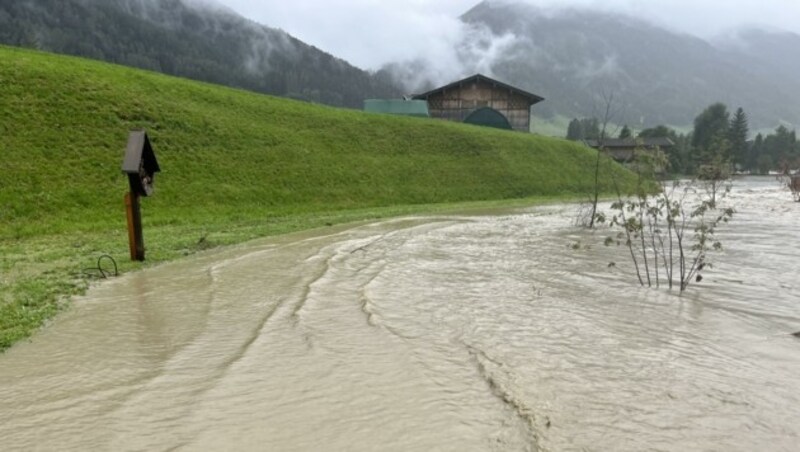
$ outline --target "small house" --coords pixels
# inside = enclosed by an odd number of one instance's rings
[[[647,151],[652,151],[659,149],[664,152],[668,152],[675,144],[668,137],[656,137],[654,138],[608,138],[602,141],[602,149],[612,158],[616,161],[622,163],[628,162],[632,160],[636,149]],[[599,140],[583,140],[587,146],[597,149],[601,149],[601,144]]]

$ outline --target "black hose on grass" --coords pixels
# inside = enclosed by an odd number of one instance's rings
[[[119,276],[118,268],[117,264],[115,260],[112,256],[107,254],[102,254],[98,259],[96,268],[87,268],[83,271],[85,275],[92,277],[98,277],[103,279],[107,279],[110,273],[103,269],[102,264],[103,260],[106,259],[111,261],[114,267],[114,271],[113,276]]]

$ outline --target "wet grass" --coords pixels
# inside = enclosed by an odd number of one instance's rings
[[[101,253],[115,256],[123,272],[141,268],[142,264],[129,263],[123,198],[128,183],[119,170],[129,129],[146,128],[162,168],[155,181],[156,195],[142,201],[148,265],[178,258],[212,247],[237,243],[258,237],[364,219],[433,211],[484,202],[515,203],[524,198],[580,198],[591,191],[594,151],[562,140],[423,119],[374,115],[265,96],[86,60],[0,47],[0,152],[3,162],[0,184],[0,351],[27,336],[66,306],[67,297],[84,291],[89,280],[82,269],[93,266]],[[615,167],[616,177],[630,181],[630,173]]]

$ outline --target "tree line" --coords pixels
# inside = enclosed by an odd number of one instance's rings
[[[737,172],[755,174],[766,174],[772,171],[783,172],[800,168],[800,147],[795,130],[789,130],[785,125],[779,125],[771,134],[758,133],[751,141],[747,114],[740,107],[732,114],[724,103],[714,103],[701,112],[695,119],[692,131],[684,134],[664,125],[641,130],[635,138],[669,138],[675,145],[670,149],[665,149],[671,173],[695,175],[706,165],[712,162],[722,162]],[[569,124],[566,138],[572,140],[600,140],[604,129],[597,118],[573,118]],[[616,137],[621,138],[634,138],[631,130],[626,124]]]

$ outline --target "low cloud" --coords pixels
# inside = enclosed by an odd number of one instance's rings
[[[301,40],[365,69],[376,71],[382,68],[388,71],[412,93],[432,84],[444,83],[475,72],[481,72],[491,76],[493,63],[500,54],[509,55],[522,44],[533,49],[536,43],[520,42],[520,38],[512,34],[496,35],[486,28],[463,23],[459,17],[480,2],[476,0],[406,0],[401,2],[382,0],[329,0],[322,4],[317,0],[294,0],[290,2],[259,2],[248,0],[217,0],[251,19],[268,26],[282,29]],[[708,38],[731,28],[753,23],[800,32],[800,7],[795,0],[742,0],[735,2],[716,0],[701,2],[694,0],[664,0],[657,2],[643,2],[639,0],[489,0],[493,2],[527,3],[537,7],[542,14],[556,14],[568,8],[587,8],[631,15],[674,30]],[[585,77],[610,74],[616,70],[616,61],[611,58],[583,68]],[[190,0],[206,2],[215,0]]]
[[[328,0],[322,3],[317,0],[293,0],[289,2],[273,2],[245,0],[215,0],[232,8],[247,17],[269,26],[283,29],[302,40],[365,69],[376,69],[390,62],[411,60],[420,57],[429,60],[443,59],[443,53],[464,30],[458,17],[477,4],[480,0]],[[735,2],[718,0],[699,2],[695,0],[662,0],[655,3],[636,0],[520,0],[548,11],[573,7],[589,8],[633,15],[669,28],[707,38],[732,28],[744,25],[764,25],[791,30],[800,33],[800,7],[797,0],[739,0]],[[208,2],[213,0],[192,0]]]
[[[481,73],[488,76],[494,76],[492,67],[500,55],[508,56],[517,46],[521,38],[511,33],[496,36],[486,26],[459,23],[459,29],[449,39],[439,42],[439,47],[436,52],[421,50],[418,57],[386,64],[381,69],[388,72],[396,83],[405,88],[408,93],[418,93],[443,84],[477,73]]]

